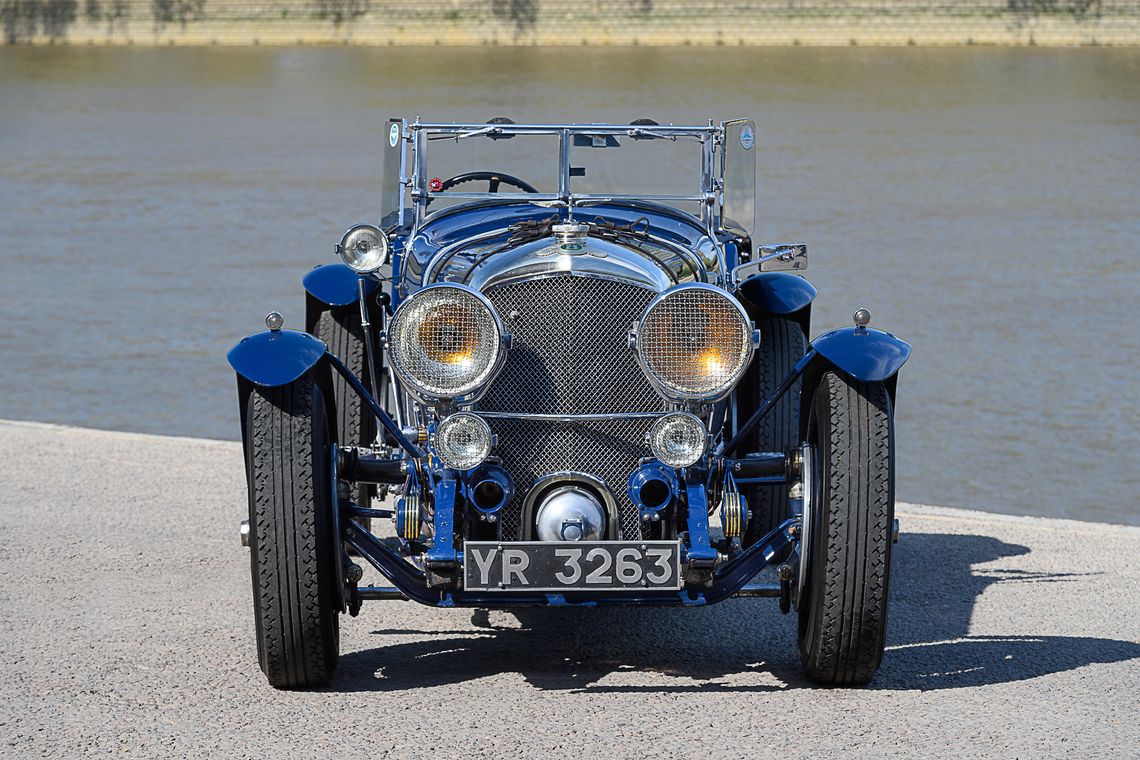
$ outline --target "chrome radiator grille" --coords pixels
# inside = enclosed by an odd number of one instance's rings
[[[565,423],[554,421],[539,421],[495,418],[488,421],[500,440],[496,452],[515,479],[517,492],[512,502],[504,507],[501,515],[503,538],[521,539],[521,510],[529,485],[543,475],[554,472],[572,470],[594,475],[606,482],[616,499],[620,514],[621,535],[625,538],[641,538],[638,511],[627,497],[625,486],[629,473],[636,465],[639,457],[647,455],[644,438],[652,419],[630,419]]]
[[[503,370],[478,405],[479,411],[554,414],[585,414],[662,411],[663,406],[638,365],[635,354],[627,348],[627,332],[655,294],[643,288],[620,282],[565,275],[510,283],[486,291],[515,340]],[[619,504],[622,533],[627,538],[641,537],[637,511],[625,494],[625,478],[647,452],[643,439],[652,420],[640,418],[565,422],[493,418],[487,419],[500,442],[495,452],[516,480],[516,497],[502,511],[503,538],[521,538],[520,519],[522,504],[532,482],[550,472],[573,470],[595,475],[606,482]]]

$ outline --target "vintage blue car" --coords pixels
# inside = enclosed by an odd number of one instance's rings
[[[799,274],[807,265],[806,245],[754,242],[756,128],[750,120],[668,127],[644,118],[629,124],[520,124],[500,118],[477,124],[388,121],[379,223],[352,226],[335,248],[341,260],[309,271],[304,331],[284,329],[280,313],[267,316],[268,330],[242,339],[227,356],[236,372],[250,504],[241,539],[250,550],[258,661],[272,686],[298,689],[328,682],[338,661],[340,614],[356,615],[365,600],[411,600],[436,607],[707,605],[735,596],[768,596],[799,615],[799,650],[808,677],[826,685],[868,683],[882,660],[895,521],[893,402],[908,343],[869,326],[870,312],[856,310],[853,324],[808,340],[814,288]],[[503,165],[434,177],[428,167],[467,167],[480,146],[549,169],[545,185],[498,171]],[[681,166],[678,192],[655,179],[651,192],[623,190],[634,179]],[[370,563],[389,583],[364,584],[363,563]],[[625,154],[636,156],[635,171],[616,169]]]

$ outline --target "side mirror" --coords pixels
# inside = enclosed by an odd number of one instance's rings
[[[763,272],[786,271],[802,271],[807,269],[808,262],[807,247],[805,243],[785,244],[761,245],[756,248],[753,260],[738,266],[733,270],[731,279],[733,283],[739,283],[751,276]]]

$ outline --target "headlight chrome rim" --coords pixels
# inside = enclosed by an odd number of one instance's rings
[[[374,273],[390,262],[390,245],[387,237],[383,231],[374,225],[366,224],[357,224],[347,229],[337,247],[337,252],[344,263],[357,274],[365,275]]]
[[[755,348],[753,337],[753,323],[740,301],[721,288],[705,283],[684,283],[668,289],[659,294],[648,304],[637,325],[636,349],[639,365],[655,390],[666,399],[673,401],[692,402],[707,402],[718,401],[728,395],[744,375],[751,361]],[[660,309],[665,308],[670,299],[686,297],[695,293],[707,294],[713,298],[720,298],[734,315],[738,317],[737,334],[733,341],[736,354],[731,371],[723,373],[717,382],[705,388],[695,388],[663,375],[659,366],[660,362],[650,355],[655,349],[660,349],[651,333],[654,329],[653,320]],[[699,357],[693,356],[694,364],[699,361]],[[716,356],[712,359],[722,359],[726,357]]]
[[[674,469],[682,469],[696,464],[705,455],[708,433],[703,421],[695,415],[688,412],[672,412],[656,419],[645,436],[653,457],[663,464]],[[670,428],[674,431],[681,430],[693,437],[694,443],[683,453],[667,445]]]
[[[445,467],[463,471],[470,470],[484,463],[490,455],[493,442],[492,433],[488,424],[481,416],[468,412],[458,412],[443,419],[436,427],[433,442],[433,450]],[[464,442],[455,438],[462,435],[478,437],[473,447],[464,452],[459,448]]]
[[[482,293],[468,286],[454,283],[437,283],[420,290],[402,302],[391,317],[386,334],[387,354],[393,370],[404,385],[419,401],[431,404],[446,401],[469,403],[478,399],[496,377],[506,358],[506,334],[501,319],[491,303]],[[471,325],[454,325],[464,315],[435,315],[420,309],[428,299],[442,299],[447,291],[454,292],[450,308],[459,309],[458,302],[468,298],[468,306],[477,306],[481,313],[471,318],[484,317],[489,332],[476,338],[479,346],[450,346],[451,353],[470,348],[470,359],[477,361],[477,368],[466,381],[448,384],[419,376],[411,364],[424,364],[424,356],[417,356],[418,362],[409,362],[411,347],[406,345],[407,330],[415,328],[421,346],[424,335],[435,328],[437,334],[428,334],[430,338],[472,339],[468,334],[455,335],[455,330],[470,329]],[[426,356],[426,362],[439,371],[440,375],[446,374],[447,365],[459,363]],[[436,328],[430,320],[431,316],[438,316]],[[447,352],[448,347],[436,346],[437,351]],[[477,354],[481,351],[491,352],[482,357]],[[449,328],[452,335],[443,335]]]

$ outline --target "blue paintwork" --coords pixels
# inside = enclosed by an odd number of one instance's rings
[[[678,482],[674,470],[659,462],[648,462],[637,467],[630,475],[627,481],[627,494],[630,500],[639,507],[639,512],[642,518],[659,519],[658,513],[675,500],[678,492]],[[660,480],[665,482],[669,489],[669,500],[656,507],[651,507],[642,503],[639,498],[639,491],[649,480]]]
[[[718,552],[710,546],[708,519],[707,494],[703,482],[699,480],[691,480],[685,484],[686,501],[688,505],[688,525],[689,543],[687,548],[689,561],[702,560],[709,562],[715,561]]]
[[[765,313],[779,315],[792,314],[810,305],[817,294],[816,288],[803,277],[785,272],[766,272],[753,275],[739,285],[738,294]]]
[[[700,606],[717,603],[732,596],[754,577],[764,566],[778,560],[797,542],[790,533],[800,520],[791,518],[731,560],[718,567],[709,586],[683,588],[679,591],[579,591],[560,593],[538,592],[496,592],[431,589],[427,587],[425,573],[366,530],[356,520],[349,543],[409,599],[428,606],[447,607],[577,606],[581,607],[635,605],[640,606]]]
[[[912,347],[904,341],[886,332],[871,328],[848,327],[832,331],[816,338],[811,344],[811,348],[841,370],[857,380],[867,382],[882,382],[895,375],[907,360]]]
[[[481,512],[487,514],[495,513],[511,500],[514,488],[514,482],[510,473],[501,466],[496,464],[484,464],[466,473],[463,484],[463,493],[468,503]],[[493,481],[501,487],[504,493],[504,497],[499,504],[491,508],[484,508],[476,505],[473,496],[474,490],[482,481]]]
[[[271,331],[267,330],[244,338],[228,352],[227,359],[233,369],[241,376],[259,386],[270,387],[285,385],[297,379],[316,365],[326,353],[326,344],[307,333],[290,330]]]
[[[427,554],[429,562],[458,562],[459,558],[452,540],[454,529],[454,509],[457,490],[457,483],[450,471],[445,471],[444,477],[436,484],[434,491],[433,536],[435,541]]]
[[[359,275],[343,263],[333,263],[315,267],[303,278],[303,286],[310,295],[328,306],[344,306],[358,302],[359,296],[358,283],[363,280],[366,295],[374,291],[378,286],[378,282],[372,277]]]
[[[727,271],[731,271],[739,264],[739,247],[734,241],[728,241],[723,244],[725,255]]]

